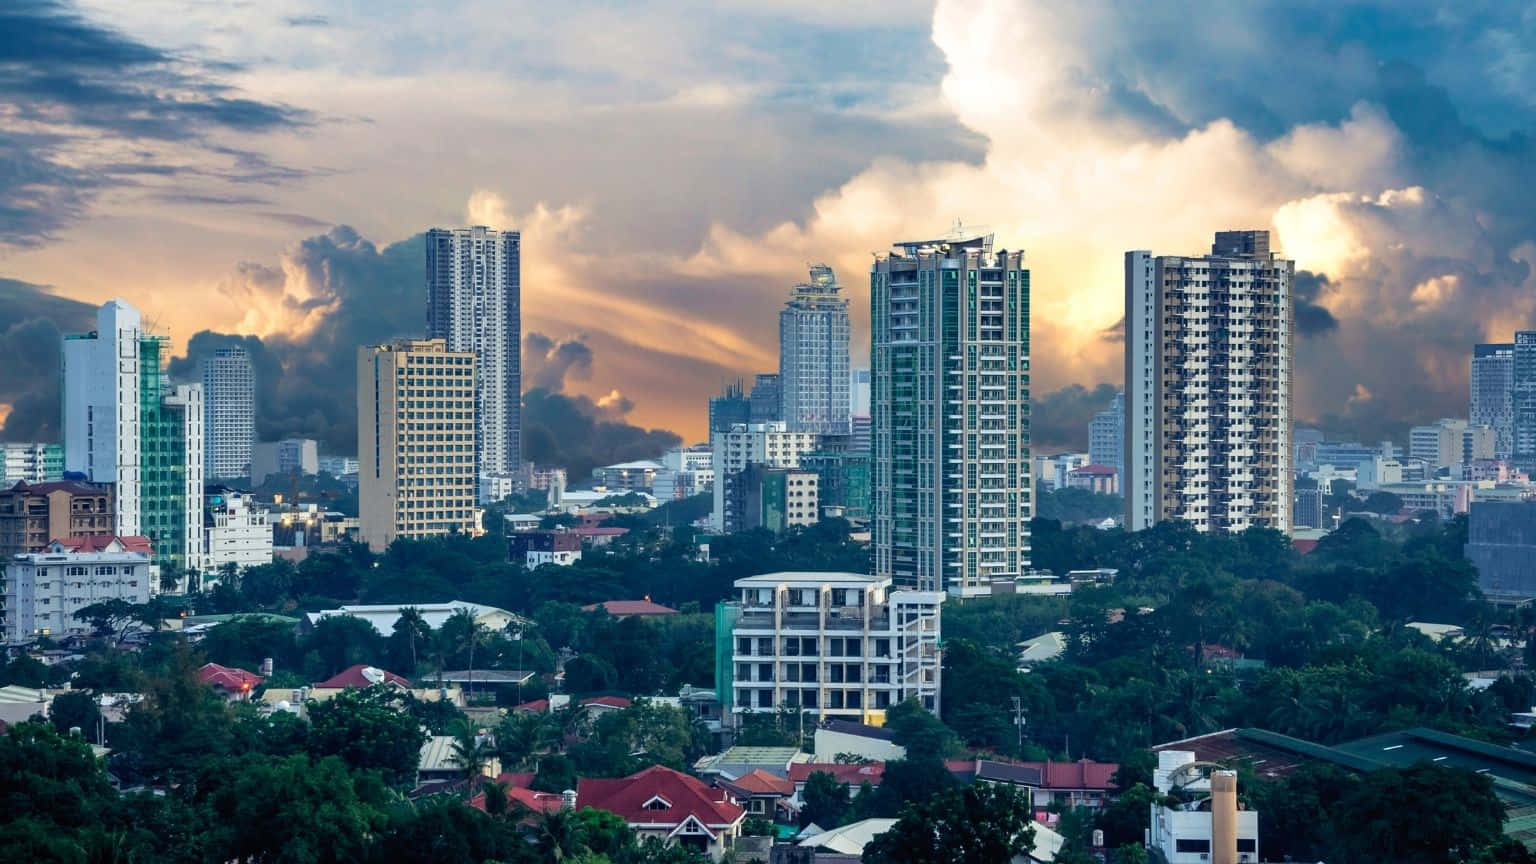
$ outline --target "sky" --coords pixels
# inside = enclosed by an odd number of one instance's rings
[[[615,2],[244,2],[11,0],[0,9],[0,399],[5,437],[47,436],[57,424],[57,334],[90,327],[90,305],[118,295],[134,303],[183,355],[171,372],[190,375],[200,354],[236,339],[263,356],[263,435],[305,434],[346,447],[354,345],[419,333],[424,323],[422,230],[478,223],[522,230],[526,384],[564,397],[560,405],[636,447],[704,436],[706,398],[728,381],[777,368],[776,311],[812,261],[834,265],[852,303],[856,366],[867,351],[869,258],[895,241],[940,234],[958,222],[992,231],[1000,248],[1024,249],[1031,268],[1035,448],[1083,446],[1087,422],[1121,383],[1122,253],[1201,254],[1217,229],[1266,227],[1299,271],[1295,417],[1370,441],[1441,416],[1465,416],[1470,345],[1536,326],[1536,143],[1536,9],[1508,2],[1254,0],[1248,4],[1045,0]]]

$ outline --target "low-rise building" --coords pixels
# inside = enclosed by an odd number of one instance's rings
[[[250,699],[253,691],[265,680],[263,676],[235,667],[228,667],[209,662],[199,668],[197,675],[200,682],[218,691],[221,696],[230,701],[245,701]]]
[[[0,488],[8,488],[19,482],[32,483],[46,483],[61,480],[63,472],[63,446],[57,443],[13,443],[0,443]]]
[[[354,605],[346,605],[334,609],[322,610],[305,614],[302,626],[311,631],[320,621],[333,616],[347,616],[361,619],[370,623],[381,636],[388,637],[393,633],[396,624],[405,609],[414,609],[429,627],[437,631],[455,614],[466,612],[473,616],[475,623],[491,632],[503,632],[511,623],[524,621],[515,614],[499,608],[461,601],[452,601],[444,603]]]
[[[312,439],[285,439],[277,442],[263,442],[252,445],[251,456],[251,479],[253,486],[260,487],[271,476],[285,477],[291,475],[315,475],[321,470],[317,442]],[[353,474],[357,473],[356,460],[353,460]]]
[[[594,468],[592,473],[594,484],[606,488],[608,492],[617,493],[633,491],[648,492],[652,489],[656,474],[666,468],[661,462],[650,460],[639,460]]]
[[[847,720],[832,719],[818,727],[814,734],[814,754],[818,762],[835,763],[840,755],[851,754],[873,762],[904,759],[906,754],[905,748],[895,742],[891,731],[884,728]]]
[[[41,552],[18,555],[5,562],[3,624],[0,641],[10,645],[30,643],[43,635],[55,639],[75,635],[89,635],[92,630],[90,623],[74,616],[78,610],[103,601],[120,600],[135,604],[148,603],[153,590],[154,574],[151,564],[151,547],[147,538],[97,535],[54,540]]]
[[[779,533],[791,528],[811,525],[820,520],[819,474],[808,470],[798,469],[771,468],[761,465],[752,465],[744,470],[727,476],[722,482],[727,487],[725,493],[724,527],[728,533],[762,528]]]
[[[1119,495],[1118,472],[1112,465],[1090,464],[1070,470],[1067,474],[1067,487],[1072,488],[1083,489],[1097,494]]]
[[[746,811],[734,802],[725,790],[709,787],[697,779],[663,766],[654,766],[627,777],[614,779],[583,778],[579,781],[575,804],[577,808],[591,807],[613,813],[624,819],[639,837],[657,837],[668,843],[675,843],[719,861],[733,848],[746,817]]]
[[[633,617],[665,617],[679,614],[677,610],[651,601],[646,598],[639,600],[612,600],[584,606],[583,611],[592,612],[602,609],[606,614],[617,619]]]
[[[1489,599],[1498,602],[1522,602],[1536,597],[1536,510],[1536,502],[1479,502],[1471,504],[1465,555],[1477,571],[1481,590]]]
[[[885,710],[912,697],[934,714],[940,711],[940,613],[944,592],[893,590],[891,578],[851,573],[821,572],[777,572],[736,580],[741,601],[717,607],[717,683],[724,706],[734,713],[788,710],[813,712],[816,716],[882,723]]]
[[[517,531],[508,536],[509,561],[521,564],[529,570],[548,564],[559,566],[568,566],[581,559],[582,543],[580,535],[571,531],[555,530]]]
[[[112,533],[115,520],[114,493],[112,484],[95,484],[77,480],[43,483],[20,482],[0,491],[0,560],[7,560],[16,555],[39,552],[55,539]]]
[[[1234,771],[1212,770],[1196,761],[1195,752],[1164,750],[1158,752],[1158,766],[1154,774],[1154,784],[1160,796],[1167,796],[1177,790],[1209,798],[1208,809],[1198,809],[1198,805],[1165,806],[1160,799],[1150,804],[1149,847],[1169,864],[1242,864],[1259,861],[1259,813],[1253,810],[1239,810],[1237,806],[1237,777]]]
[[[274,546],[274,532],[267,510],[255,508],[251,495],[236,490],[215,486],[206,488],[204,497],[206,509],[205,532],[206,553],[204,557],[205,587],[214,582],[229,564],[238,572],[272,562]]]

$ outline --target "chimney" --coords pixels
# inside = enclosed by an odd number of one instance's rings
[[[1211,864],[1237,864],[1237,784],[1235,771],[1214,771],[1210,776],[1211,798]]]
[[[577,799],[577,794],[575,790],[568,789],[561,792],[561,810],[575,810]]]

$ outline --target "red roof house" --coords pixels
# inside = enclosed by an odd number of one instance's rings
[[[795,763],[788,766],[788,779],[798,788],[803,788],[811,773],[823,772],[831,774],[838,783],[847,783],[855,793],[864,782],[868,782],[873,787],[879,787],[885,766],[882,761],[860,764],[828,763]]]
[[[536,699],[513,706],[511,710],[529,713],[548,713],[550,710],[550,701],[547,699]]]
[[[609,695],[588,698],[581,700],[580,705],[587,708],[597,708],[599,712],[603,709],[620,710],[633,706],[633,701],[627,697]]]
[[[109,550],[115,540],[124,551],[152,557],[151,542],[148,537],[138,535],[118,536],[107,534],[95,534],[60,538],[54,539],[50,545],[60,551],[83,553],[97,553]]]
[[[313,685],[315,689],[333,689],[364,688],[378,684],[387,684],[410,690],[412,686],[410,681],[392,672],[363,664],[357,664],[322,682],[318,682]]]
[[[680,614],[676,609],[652,602],[648,599],[640,600],[612,600],[588,605],[583,607],[583,611],[592,612],[601,608],[609,615],[615,618],[664,616]]]
[[[760,769],[756,769],[734,779],[720,779],[716,784],[730,793],[736,801],[743,803],[748,814],[752,816],[759,816],[779,821],[787,821],[793,817],[796,809],[788,802],[796,793],[796,785],[789,780]]]
[[[698,779],[663,766],[653,766],[628,777],[615,779],[581,778],[577,790],[577,806],[607,810],[623,818],[637,834],[655,836],[702,852],[717,860],[732,846],[745,819],[745,810],[734,802],[725,790],[707,786]]]
[[[227,667],[213,663],[207,663],[198,670],[198,678],[204,684],[223,690],[227,698],[236,699],[246,699],[254,689],[264,681],[264,677],[242,669]]]

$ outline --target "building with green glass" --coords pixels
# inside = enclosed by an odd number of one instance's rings
[[[871,276],[873,454],[871,499],[875,576],[891,578],[898,586],[970,596],[989,593],[992,581],[1014,578],[1029,568],[1031,499],[1029,435],[1029,274],[1021,251],[993,250],[993,236],[956,233],[944,239],[900,243],[874,261]]]
[[[819,478],[818,490],[820,507],[825,511],[828,507],[841,508],[843,517],[851,519],[868,519],[871,506],[871,460],[868,451],[821,450],[800,454],[800,469],[816,473]]]

